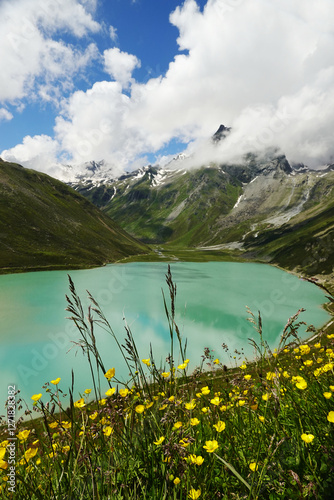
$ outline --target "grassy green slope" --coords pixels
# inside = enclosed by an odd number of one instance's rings
[[[86,199],[64,184],[42,173],[26,169],[16,164],[0,161],[0,267],[3,273],[18,269],[69,268],[101,265],[130,255],[147,252],[147,247],[135,240]]]
[[[164,243],[168,241],[178,246],[187,247],[196,245],[210,236],[211,232],[211,226],[218,217],[229,212],[235,203],[241,191],[241,182],[225,174],[221,170],[214,168],[208,168],[195,171],[190,171],[178,176],[163,186],[151,188],[149,174],[146,174],[126,191],[126,185],[117,187],[117,196],[103,209],[126,230],[147,243]]]

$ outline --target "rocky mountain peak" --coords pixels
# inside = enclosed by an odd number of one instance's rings
[[[212,138],[213,142],[218,142],[226,138],[226,137],[230,132],[231,131],[231,127],[226,127],[225,125],[221,124],[218,129],[215,133]]]

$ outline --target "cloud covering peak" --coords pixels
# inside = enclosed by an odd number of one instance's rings
[[[146,81],[136,81],[131,75],[140,65],[138,57],[114,47],[104,50],[99,62],[108,77],[97,81],[87,90],[74,90],[66,99],[59,100],[60,109],[51,141],[35,140],[33,157],[36,161],[36,142],[41,144],[41,155],[45,155],[49,147],[55,161],[82,163],[86,161],[103,159],[119,168],[130,168],[132,164],[144,163],[148,153],[156,153],[174,139],[190,143],[189,150],[198,150],[198,162],[235,160],[248,151],[260,152],[273,146],[285,153],[290,161],[301,162],[314,167],[333,161],[334,149],[332,134],[334,127],[334,24],[334,1],[327,0],[208,0],[202,11],[195,0],[187,0],[170,14],[170,21],[178,30],[177,42],[179,49],[166,72]],[[98,60],[94,46],[88,45],[80,55],[70,46],[65,46],[50,38],[44,49],[37,43],[30,66],[20,71],[15,85],[0,86],[0,102],[5,103],[26,94],[34,77],[45,68],[50,76],[62,72],[56,61],[45,62],[55,42],[54,52],[82,67],[90,60]],[[89,32],[97,33],[101,28],[92,17],[94,2],[66,1],[67,7],[58,0],[59,12],[53,19],[44,18],[44,30],[37,33],[38,40],[32,39],[32,48],[47,31],[52,38],[57,26],[67,26],[75,36],[82,37]],[[32,142],[26,139],[22,144],[1,153],[2,158],[28,158]],[[215,146],[208,140],[221,122],[233,128],[227,139]],[[18,0],[7,4],[27,9],[27,4],[37,5],[38,1]],[[13,60],[8,59],[9,74],[13,76],[19,61],[16,55]],[[75,10],[80,21],[73,26],[70,21]],[[29,16],[34,19],[35,11],[31,8]],[[11,116],[2,111],[3,119]],[[6,48],[0,44],[0,52]]]

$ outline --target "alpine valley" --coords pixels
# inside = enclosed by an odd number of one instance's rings
[[[86,197],[134,237],[149,245],[154,245],[156,253],[162,257],[167,253],[188,260],[195,259],[199,252],[209,253],[210,258],[237,258],[273,263],[287,269],[303,273],[308,276],[317,275],[329,276],[333,273],[334,251],[334,165],[328,165],[319,170],[313,170],[303,165],[290,165],[285,155],[270,152],[264,157],[258,158],[252,154],[246,155],[242,164],[225,164],[211,163],[196,169],[188,167],[191,159],[180,155],[164,167],[156,166],[147,166],[113,179],[106,172],[104,162],[86,164],[86,176],[74,180],[70,185],[79,193]],[[222,130],[227,131],[227,127],[221,126],[214,137]]]

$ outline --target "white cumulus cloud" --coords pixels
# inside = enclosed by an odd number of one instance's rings
[[[9,121],[14,118],[13,117],[12,113],[10,113],[7,109],[3,108],[0,108],[0,121]]]
[[[170,21],[179,31],[177,40],[180,50],[172,60],[166,73],[143,83],[133,80],[132,73],[141,64],[135,55],[113,48],[103,51],[104,68],[114,81],[99,81],[86,91],[76,91],[63,102],[55,127],[55,140],[59,155],[64,155],[72,163],[103,159],[121,168],[127,168],[150,152],[157,152],[173,138],[190,142],[189,152],[197,149],[197,162],[237,160],[243,154],[252,149],[259,152],[271,147],[277,147],[287,154],[289,160],[315,166],[334,161],[334,147],[332,135],[334,124],[334,2],[329,0],[209,0],[202,11],[194,0],[187,0],[170,14]],[[18,54],[4,42],[0,42],[0,58],[10,77],[0,88],[0,100],[20,98],[33,86],[35,76],[45,68],[50,76],[42,89],[46,97],[53,94],[47,89],[52,83],[52,75],[60,75],[62,68],[58,57],[68,60],[67,68],[78,65],[82,68],[94,54],[94,49],[86,48],[87,53],[76,54],[73,48],[44,43],[47,33],[53,30],[55,21],[47,17],[42,32],[36,22],[29,43],[29,51]],[[65,26],[78,36],[99,29],[83,6],[91,2],[79,3],[74,0],[65,3],[57,0],[57,4],[68,13],[78,12],[80,21],[76,26],[57,9],[58,26]],[[233,127],[230,136],[218,146],[213,146],[209,139],[221,123]],[[8,10],[10,5],[39,5],[37,0],[4,2]],[[50,62],[45,60],[50,53]],[[1,5],[0,14],[5,13]],[[26,63],[29,52],[30,60]]]
[[[140,62],[135,55],[120,51],[120,48],[112,48],[104,51],[104,64],[105,70],[112,78],[126,87],[129,83],[132,77],[132,73],[136,67],[140,67]]]

